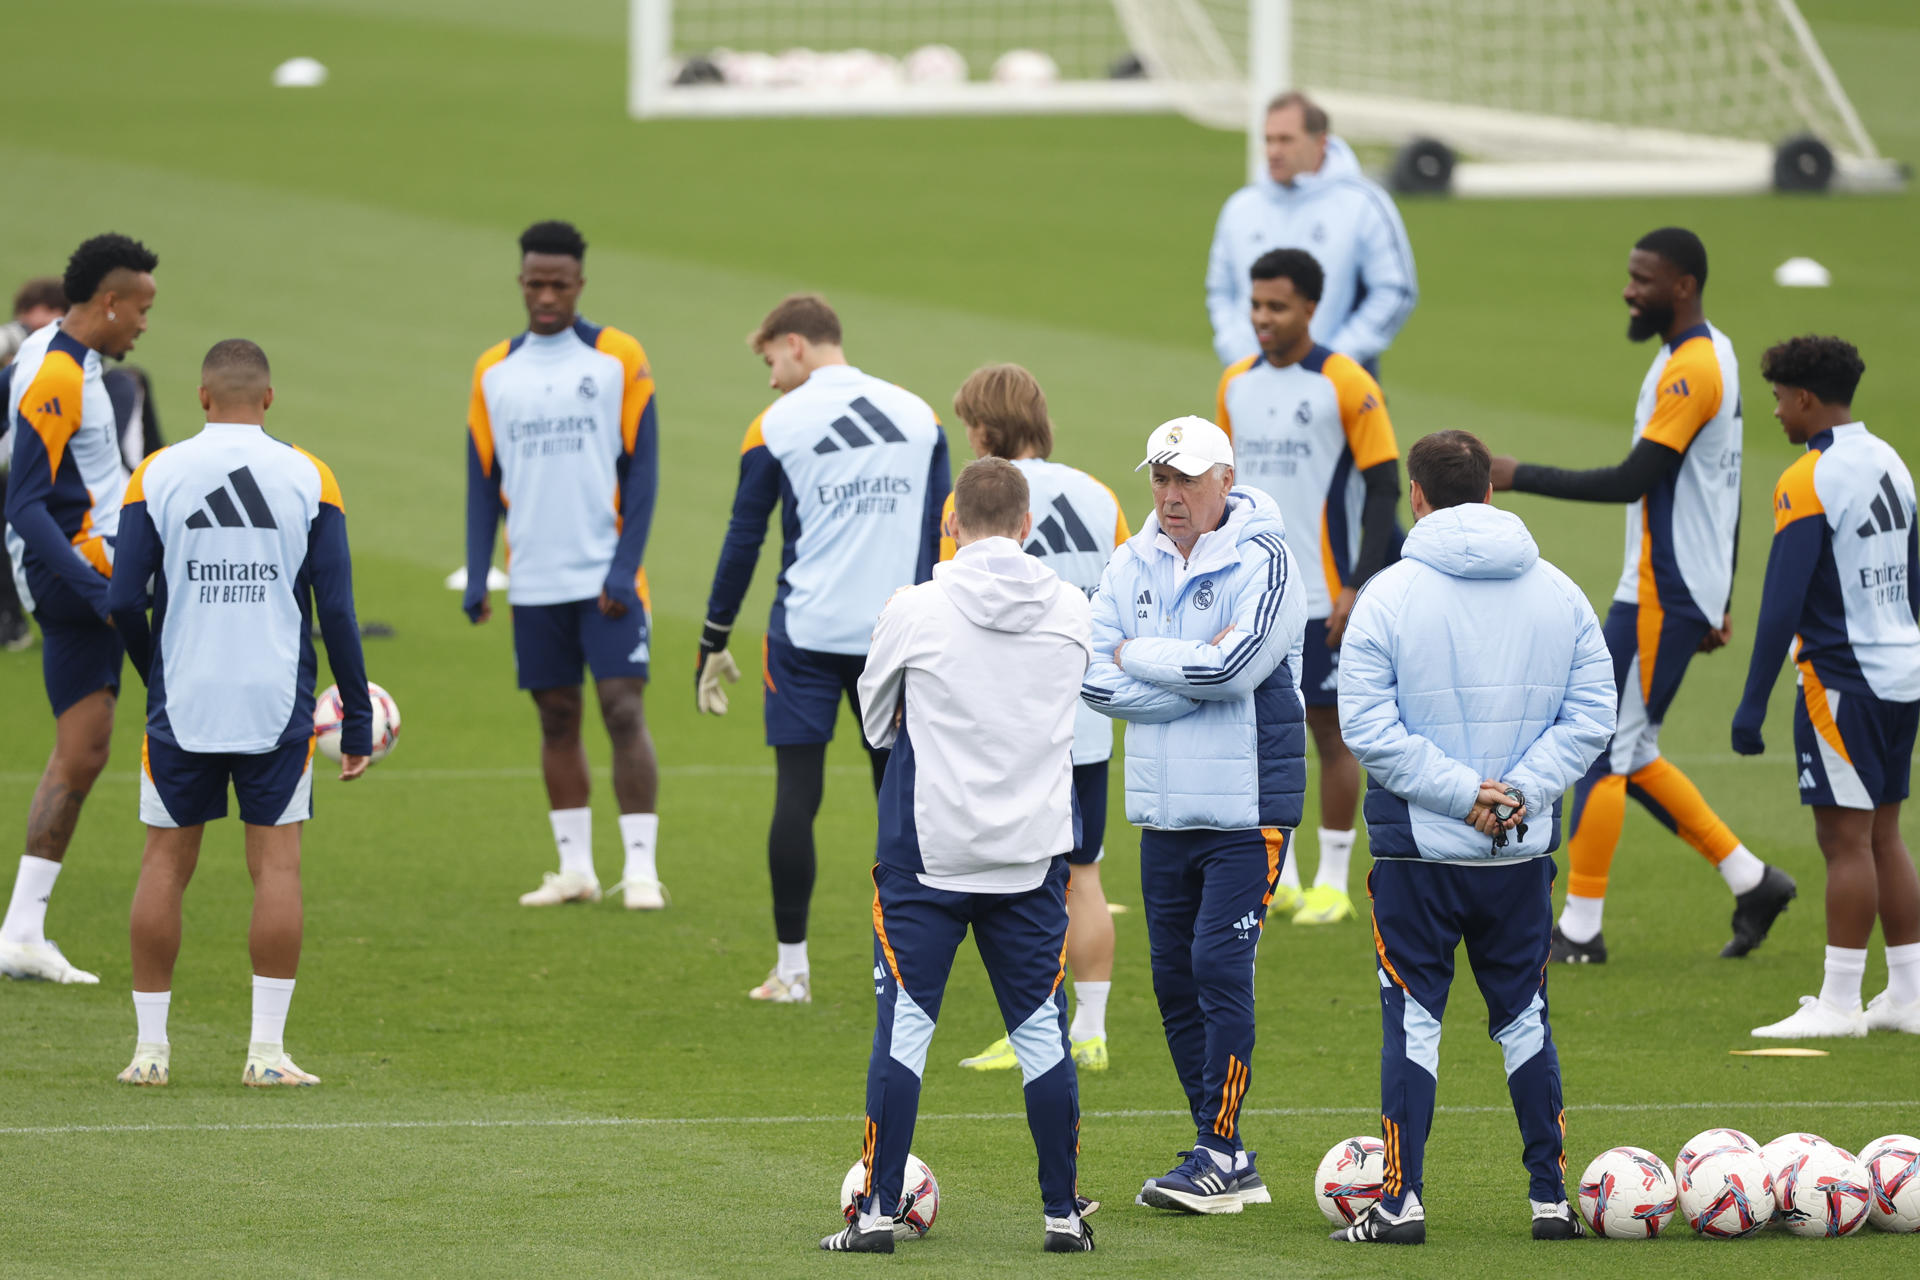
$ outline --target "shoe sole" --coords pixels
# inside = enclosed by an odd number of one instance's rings
[[[1246,1191],[1236,1193],[1243,1205],[1266,1205],[1271,1203],[1272,1199],[1269,1189],[1264,1186]]]
[[[1824,1032],[1774,1032],[1757,1029],[1750,1033],[1753,1038],[1768,1040],[1779,1040],[1790,1041],[1820,1039],[1849,1039],[1866,1038],[1869,1028],[1857,1030]]]
[[[1237,1194],[1231,1193],[1208,1197],[1194,1196],[1155,1185],[1143,1188],[1136,1198],[1136,1203],[1145,1206],[1199,1215],[1237,1214],[1243,1210],[1244,1204]]]

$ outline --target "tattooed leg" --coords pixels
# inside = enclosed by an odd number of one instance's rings
[[[28,816],[25,850],[26,854],[61,863],[74,834],[82,804],[108,761],[115,703],[113,692],[103,689],[70,707],[56,722],[56,743],[43,776],[35,792]]]

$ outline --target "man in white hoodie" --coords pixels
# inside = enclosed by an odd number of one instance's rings
[[[1221,209],[1208,260],[1205,293],[1216,353],[1223,367],[1261,353],[1251,321],[1250,267],[1266,252],[1283,247],[1307,250],[1325,269],[1325,290],[1311,323],[1313,340],[1356,361],[1377,377],[1379,359],[1408,319],[1419,297],[1414,259],[1403,221],[1389,193],[1364,176],[1348,143],[1330,134],[1328,114],[1304,95],[1293,91],[1273,100],[1266,115],[1265,138],[1268,173],[1232,194]]]
[[[1011,462],[989,457],[969,464],[954,487],[955,558],[936,567],[933,581],[897,591],[877,620],[859,689],[864,732],[875,749],[892,748],[879,797],[873,969],[878,1017],[868,1075],[862,1181],[845,1229],[820,1241],[831,1252],[891,1252],[927,1053],[954,955],[971,925],[1021,1069],[1029,1124],[1036,1146],[1048,1252],[1092,1251],[1093,1241],[1077,1203],[1078,1093],[1063,993],[1068,853],[1079,843],[1071,760],[1079,687],[1091,656],[1091,611],[1084,594],[1022,549],[1032,526],[1027,479]]]

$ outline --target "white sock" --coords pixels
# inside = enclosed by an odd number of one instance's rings
[[[284,1029],[296,980],[272,978],[255,975],[253,979],[253,1004],[251,1041],[256,1044],[278,1046],[284,1044]]]
[[[1319,859],[1314,881],[1314,888],[1329,887],[1345,892],[1348,887],[1350,861],[1355,841],[1355,831],[1337,829],[1317,828]]]
[[[618,821],[625,851],[624,879],[629,882],[658,881],[655,855],[658,826],[658,815],[653,813],[620,814]]]
[[[1301,888],[1297,842],[1290,840],[1281,870],[1278,882],[1280,886],[1298,892]]]
[[[1233,1171],[1237,1173],[1245,1170],[1251,1162],[1247,1152],[1242,1149],[1236,1152],[1233,1168]]]
[[[19,944],[41,944],[45,943],[44,924],[50,894],[62,867],[61,863],[29,855],[22,855],[15,884],[4,923],[0,925],[0,942]]]
[[[1235,1158],[1232,1153],[1222,1153],[1207,1146],[1202,1148],[1213,1161],[1220,1171],[1229,1173],[1234,1170]]]
[[[169,1045],[167,1026],[171,991],[153,992],[133,991],[132,996],[137,1022],[137,1042],[141,1044]]]
[[[1763,878],[1766,865],[1746,848],[1744,844],[1740,844],[1718,864],[1717,868],[1731,892],[1737,895],[1749,892],[1760,884]]]
[[[1853,949],[1830,946],[1825,947],[1825,971],[1820,997],[1825,1002],[1843,1010],[1851,1010],[1860,1005],[1862,986],[1866,966],[1867,952],[1865,948]]]
[[[560,870],[564,873],[571,871],[598,882],[594,868],[591,837],[591,809],[586,807],[572,809],[550,810],[549,817],[559,857]]]
[[[1076,1007],[1069,1034],[1071,1040],[1078,1041],[1093,1037],[1105,1037],[1105,1012],[1111,985],[1111,981],[1089,982],[1077,981],[1073,984]]]
[[[778,951],[776,969],[776,974],[782,982],[810,973],[806,941],[797,943],[777,943]]]
[[[1920,943],[1885,946],[1885,953],[1889,978],[1888,986],[1889,1000],[1896,1005],[1910,1004],[1920,999]]]
[[[1585,944],[1601,933],[1604,898],[1585,898],[1570,893],[1566,898],[1558,923],[1564,935],[1573,942]]]

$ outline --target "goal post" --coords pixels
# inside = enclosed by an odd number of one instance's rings
[[[1603,194],[1899,187],[1905,169],[1881,157],[1794,0],[630,0],[629,105],[636,118],[687,117],[1178,112],[1209,126],[1246,132],[1248,173],[1264,170],[1264,104],[1295,87],[1320,100],[1348,140],[1401,149],[1397,185],[1469,195]]]

